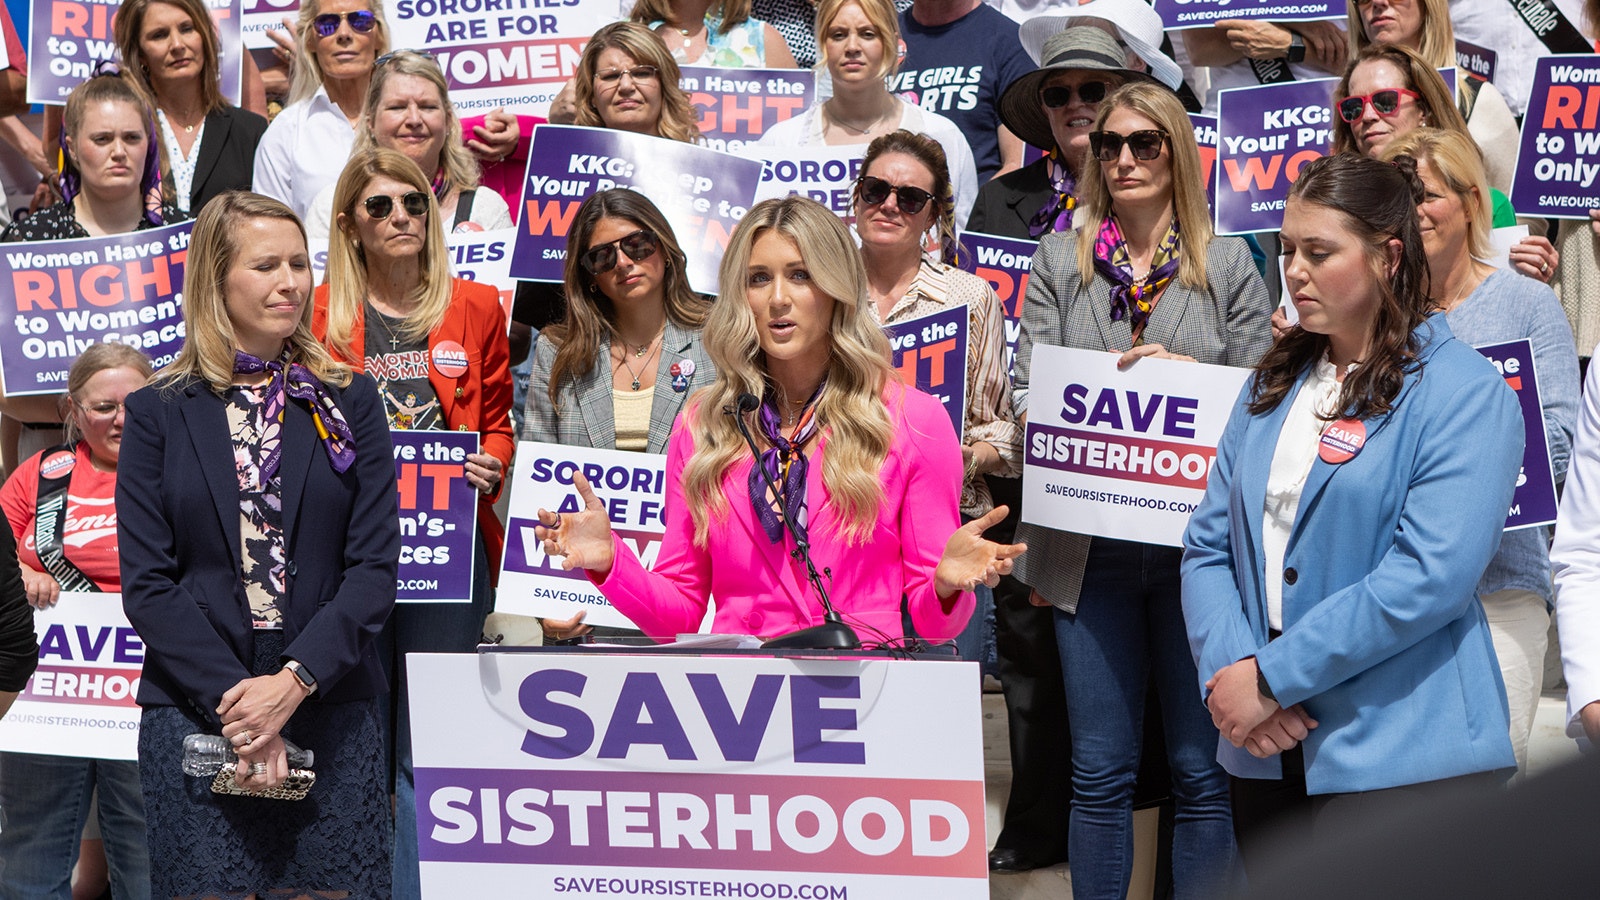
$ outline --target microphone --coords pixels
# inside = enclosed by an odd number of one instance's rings
[[[840,650],[860,649],[860,639],[852,628],[846,624],[833,606],[809,551],[809,543],[802,528],[780,512],[779,519],[794,539],[796,546],[791,556],[805,565],[808,579],[818,594],[824,613],[824,623],[771,639],[763,643],[762,648]],[[784,493],[762,464],[760,451],[745,421],[745,416],[759,408],[761,400],[752,393],[744,392],[738,396],[735,407],[724,407],[725,414],[734,416],[736,426],[752,452],[753,461],[767,488],[783,509]]]

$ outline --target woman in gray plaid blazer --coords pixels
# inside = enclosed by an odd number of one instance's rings
[[[1229,876],[1235,852],[1226,774],[1216,762],[1217,732],[1195,692],[1196,676],[1181,611],[1178,548],[1099,538],[1022,524],[1015,537],[1031,548],[1016,566],[1016,576],[1034,589],[1033,603],[1053,606],[1070,720],[1074,798],[1068,831],[1075,897],[1123,897],[1131,874],[1131,817],[1147,686],[1153,678],[1160,700],[1177,815],[1173,841],[1173,876],[1180,894],[1204,895],[1219,888]],[[1148,356],[1251,367],[1270,345],[1271,300],[1243,240],[1212,236],[1194,134],[1178,98],[1163,86],[1131,82],[1110,95],[1101,106],[1079,188],[1078,228],[1044,237],[1033,261],[1016,361],[1015,409],[1026,416],[1032,344],[1123,352],[1122,366]]]

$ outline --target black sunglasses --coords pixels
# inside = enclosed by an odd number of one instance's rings
[[[654,232],[642,229],[630,233],[614,241],[592,246],[579,257],[579,264],[592,275],[598,275],[613,270],[618,263],[618,250],[626,254],[629,259],[636,263],[652,257],[659,247],[659,238]]]
[[[912,186],[896,186],[878,177],[863,175],[858,179],[858,195],[864,203],[874,206],[884,203],[892,192],[896,196],[898,209],[908,215],[917,215],[933,199],[933,195],[928,191]]]
[[[1058,109],[1071,103],[1075,88],[1069,85],[1058,85],[1042,89],[1040,96],[1043,105],[1052,109]],[[1087,81],[1076,88],[1077,96],[1086,104],[1097,104],[1103,100],[1108,90],[1108,83],[1101,81]]]
[[[375,13],[369,10],[358,10],[341,14],[335,13],[322,13],[313,18],[313,29],[318,36],[324,38],[330,37],[337,33],[342,22],[347,21],[353,31],[364,34],[372,31],[376,24],[377,18]]]
[[[1096,159],[1102,162],[1111,162],[1117,160],[1120,156],[1122,148],[1126,144],[1135,159],[1145,161],[1156,159],[1160,154],[1163,142],[1169,137],[1163,129],[1146,129],[1132,132],[1125,136],[1119,133],[1110,131],[1092,131],[1089,136],[1091,150]]]
[[[381,194],[367,197],[363,202],[368,215],[375,219],[387,219],[393,213],[395,198]],[[402,207],[409,216],[416,217],[424,216],[428,211],[429,203],[429,195],[421,191],[410,191],[399,198]]]
[[[1348,96],[1338,102],[1337,109],[1341,119],[1348,123],[1354,123],[1362,117],[1366,103],[1370,103],[1376,113],[1381,117],[1390,117],[1397,113],[1403,96],[1408,96],[1420,101],[1420,96],[1417,92],[1405,89],[1384,89],[1365,95]]]

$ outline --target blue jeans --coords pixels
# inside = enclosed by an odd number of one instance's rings
[[[481,638],[483,623],[493,604],[486,553],[480,540],[475,551],[475,574],[470,604],[398,603],[384,634],[392,640],[390,683],[394,688],[394,749],[395,839],[392,868],[392,897],[396,900],[420,900],[419,854],[408,692],[409,678],[405,665],[405,654],[417,652],[473,652]]]
[[[995,606],[993,589],[980,582],[974,589],[976,604],[971,619],[955,639],[957,651],[962,660],[980,663],[980,671],[984,674],[998,674],[998,657],[995,626]]]
[[[71,900],[71,874],[77,858],[93,790],[98,787],[100,823],[113,895],[119,899],[150,900],[150,872],[143,801],[137,762],[0,752],[0,897],[4,900]]]
[[[1129,885],[1133,855],[1132,816],[1135,783],[1141,757],[1145,699],[1152,678],[1161,707],[1176,812],[1172,851],[1175,897],[1217,896],[1232,876],[1235,854],[1227,774],[1216,761],[1218,734],[1201,699],[1181,609],[1179,567],[1180,549],[1098,538],[1093,539],[1076,614],[1055,610],[1055,629],[1062,665],[1072,739],[1072,777],[1074,797],[1068,834],[1073,893],[1077,900],[1124,897]]]

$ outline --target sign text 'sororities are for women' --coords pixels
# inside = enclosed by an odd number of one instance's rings
[[[566,619],[583,610],[589,624],[634,628],[633,623],[611,605],[581,570],[564,571],[560,558],[547,556],[535,534],[538,509],[568,514],[584,508],[573,483],[575,473],[583,473],[606,507],[614,533],[637,554],[647,569],[654,563],[664,529],[665,455],[530,442],[519,442],[513,473],[506,537],[496,609],[501,612]]]
[[[144,644],[123,613],[120,593],[62,593],[56,606],[34,612],[34,626],[40,647],[38,668],[5,717],[5,727],[0,729],[0,751],[122,760],[136,760],[140,710],[135,700],[144,661]]]
[[[1142,358],[1125,370],[1118,370],[1116,353],[1034,345],[1024,460],[1023,521],[1084,534],[1178,546],[1190,514],[1202,497],[1216,453],[1216,447],[1236,399],[1251,370],[1154,358]]]
[[[1533,216],[1587,219],[1589,209],[1600,208],[1600,57],[1585,55],[1561,55],[1539,58],[1525,117],[1510,200],[1518,213]]]
[[[183,280],[191,222],[106,237],[8,244],[0,252],[0,321],[9,325],[0,329],[0,378],[7,396],[63,392],[69,367],[84,349],[96,342],[119,341],[141,349],[158,368],[172,361],[183,343],[184,333],[181,311]]]
[[[828,146],[784,147],[760,146],[751,151],[764,162],[757,201],[796,195],[805,196],[827,207],[848,223],[853,222],[852,193],[861,167],[867,144],[851,144]]]
[[[61,105],[72,89],[91,76],[100,63],[118,61],[119,57],[112,31],[114,18],[121,0],[32,0],[30,14],[27,96],[31,103]],[[204,0],[218,28],[221,86],[224,97],[235,105],[239,102],[242,65],[241,0]]]
[[[397,601],[470,603],[475,565],[477,491],[465,477],[465,456],[479,451],[479,436],[475,433],[441,431],[393,430],[392,436],[399,496],[399,521],[402,543],[399,561]]]
[[[622,896],[883,897],[906,891],[925,898],[987,898],[979,700],[970,664],[630,655],[489,653],[481,655],[411,655],[418,828],[424,897],[551,896],[593,885]]]

